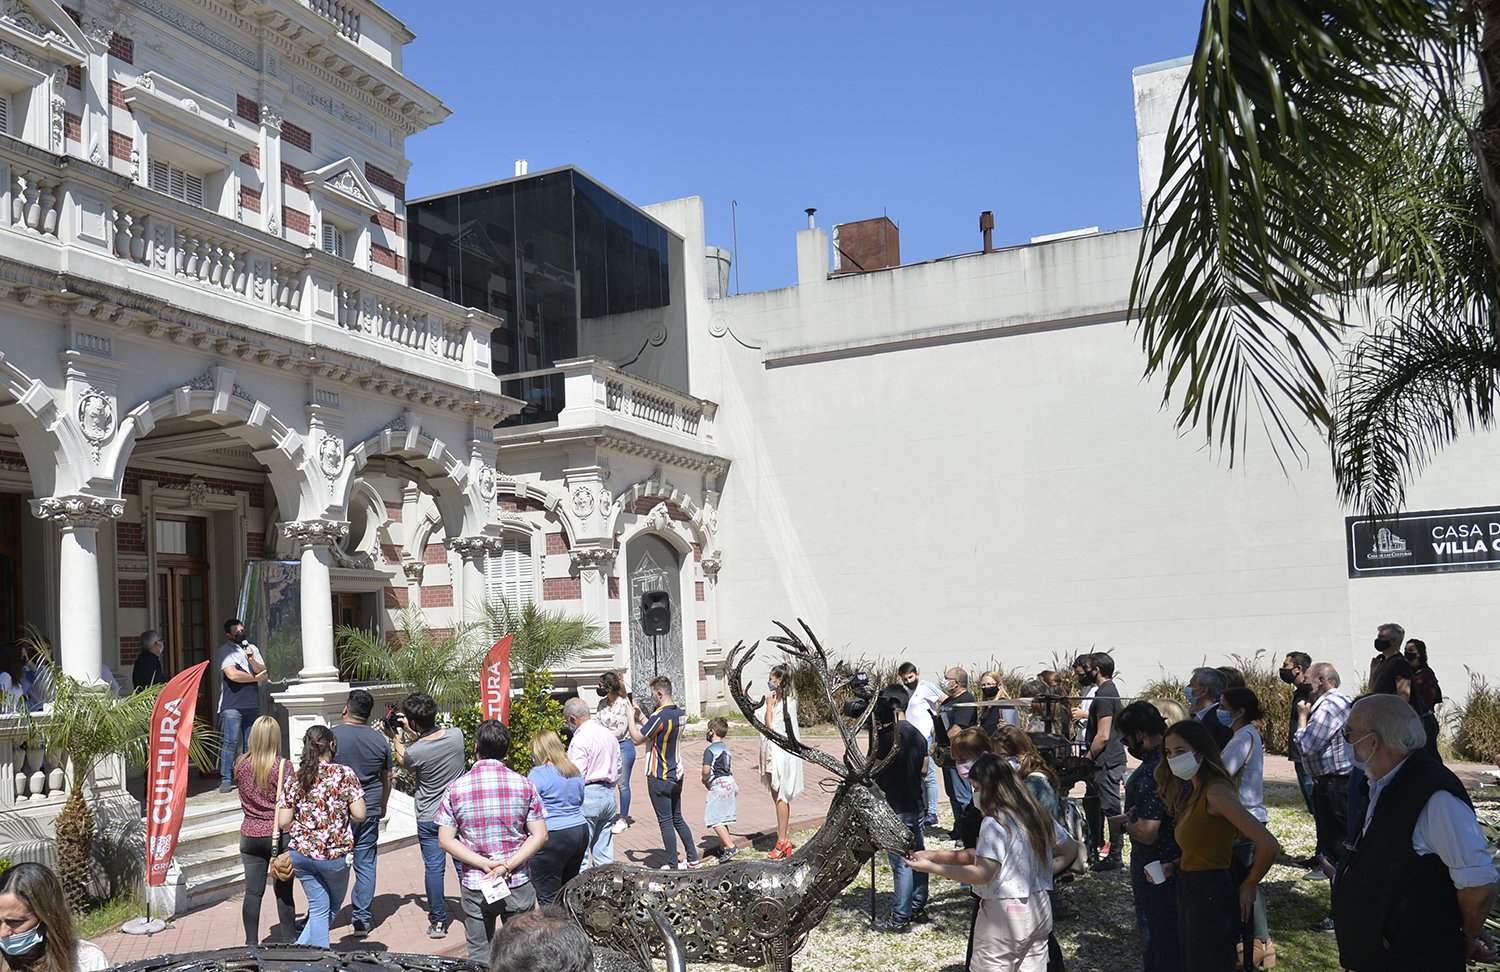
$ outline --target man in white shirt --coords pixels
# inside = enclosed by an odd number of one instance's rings
[[[933,728],[936,708],[946,695],[930,682],[921,679],[917,668],[912,662],[904,662],[897,670],[902,683],[911,693],[906,710],[906,720],[923,735],[927,742],[930,750],[934,742]],[[937,823],[936,810],[940,799],[936,759],[929,759],[925,784],[926,798],[926,811],[924,817],[924,826],[932,826]]]
[[[1494,897],[1498,874],[1464,786],[1452,772],[1425,753],[1426,733],[1419,716],[1399,695],[1372,695],[1355,702],[1343,731],[1355,764],[1364,768],[1370,784],[1368,802],[1360,818],[1349,822],[1351,839],[1335,876],[1331,905],[1343,969],[1461,970],[1467,962],[1494,962],[1497,950],[1484,926]]]

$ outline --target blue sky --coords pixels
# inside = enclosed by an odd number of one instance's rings
[[[532,171],[572,162],[637,205],[694,195],[704,199],[708,243],[732,248],[731,200],[738,200],[738,287],[745,293],[795,284],[795,231],[806,227],[805,207],[815,206],[820,227],[887,214],[900,225],[902,261],[910,263],[980,248],[979,212],[994,211],[996,246],[1023,243],[1033,236],[1092,226],[1107,230],[1139,225],[1131,68],[1192,53],[1203,0],[949,3],[932,5],[789,3],[771,0],[750,4],[497,3],[474,0],[387,0],[386,6],[418,35],[405,51],[405,73],[442,99],[454,113],[446,122],[409,140],[409,198],[511,176],[516,158],[528,158]]]

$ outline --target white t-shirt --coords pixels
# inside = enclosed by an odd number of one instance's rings
[[[101,972],[113,967],[101,948],[92,942],[79,938],[75,943],[75,972]]]
[[[1000,868],[989,884],[972,886],[974,894],[982,898],[1027,899],[1033,892],[1053,889],[1052,862],[1050,856],[1044,861],[1037,860],[1023,828],[1006,813],[1006,827],[993,816],[986,815],[982,822],[975,856],[999,861]],[[1054,846],[1068,839],[1066,832],[1054,820],[1052,841]]]
[[[1263,766],[1264,756],[1262,739],[1254,725],[1249,724],[1237,731],[1225,746],[1221,754],[1225,766],[1231,775],[1240,774],[1238,796],[1241,803],[1259,820],[1265,824],[1268,820],[1268,814],[1263,801]]]
[[[913,687],[906,711],[907,720],[931,743],[934,729],[934,706],[942,701],[944,695],[928,681],[920,681]]]

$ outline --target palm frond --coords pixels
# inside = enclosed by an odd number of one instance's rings
[[[589,651],[609,651],[611,646],[599,627],[583,615],[570,615],[541,608],[533,602],[527,602],[517,609],[503,602],[484,604],[485,625],[490,641],[496,641],[508,634],[512,634],[511,658],[513,668],[523,674],[559,670]]]
[[[1168,129],[1162,180],[1146,207],[1146,226],[1131,292],[1131,308],[1147,358],[1146,373],[1165,378],[1164,403],[1180,395],[1176,419],[1180,428],[1198,427],[1233,458],[1244,447],[1246,419],[1257,413],[1272,433],[1272,446],[1301,449],[1297,429],[1304,418],[1325,431],[1332,424],[1325,373],[1345,335],[1347,302],[1385,268],[1378,236],[1358,216],[1367,199],[1356,193],[1375,149],[1391,139],[1388,123],[1405,87],[1443,92],[1438,104],[1450,113],[1465,44],[1474,38],[1473,23],[1447,20],[1441,4],[1352,0],[1207,0],[1193,67]]]
[[[454,703],[476,695],[484,648],[482,623],[461,620],[445,631],[436,632],[429,627],[421,609],[406,608],[397,617],[397,629],[389,638],[364,629],[340,626],[336,634],[343,644],[343,664],[347,672],[357,678],[398,684],[430,695],[440,703]]]
[[[1406,484],[1431,461],[1436,452],[1462,432],[1493,428],[1500,353],[1487,320],[1476,318],[1458,323],[1437,323],[1417,312],[1403,319],[1389,319],[1353,347],[1341,371],[1334,442],[1334,466],[1342,501],[1375,516],[1396,514],[1404,505]]]

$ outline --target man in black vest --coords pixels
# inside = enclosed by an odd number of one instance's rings
[[[1427,737],[1419,717],[1406,701],[1394,695],[1372,695],[1353,704],[1344,732],[1356,762],[1366,768],[1369,792],[1363,815],[1350,823],[1350,842],[1333,881],[1332,908],[1342,968],[1358,972],[1458,972],[1470,961],[1495,961],[1496,949],[1484,925],[1494,898],[1497,874],[1464,786],[1455,775],[1422,751]]]

